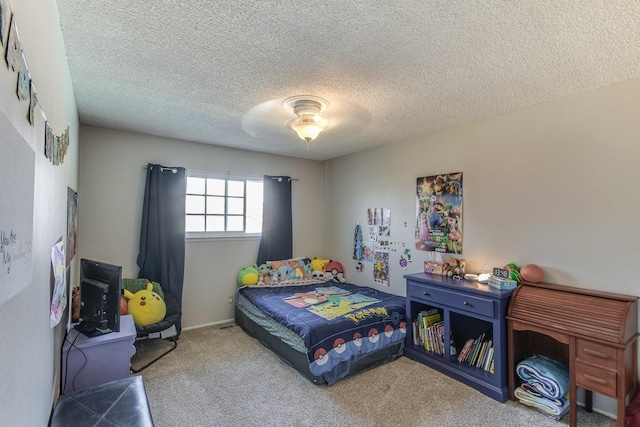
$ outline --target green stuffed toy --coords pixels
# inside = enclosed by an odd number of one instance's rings
[[[147,288],[136,292],[135,294],[125,289],[124,294],[128,301],[128,313],[132,315],[135,324],[144,327],[159,322],[165,318],[166,314],[166,304],[159,294],[153,292],[153,284],[148,282]]]
[[[258,265],[258,269],[259,275],[257,285],[261,286],[263,285],[267,285],[270,283],[271,277],[271,268],[269,264],[264,263],[259,266]]]
[[[241,269],[238,275],[237,280],[239,286],[247,286],[256,285],[259,280],[259,271],[256,265],[252,265]]]

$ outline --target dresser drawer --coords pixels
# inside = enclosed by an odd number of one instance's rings
[[[589,341],[584,339],[576,339],[576,359],[583,362],[600,367],[615,370],[617,366],[617,352],[616,348]]]
[[[414,298],[426,301],[431,301],[439,304],[444,305],[464,311],[490,317],[494,317],[494,301],[490,299],[466,294],[462,294],[433,286],[426,285],[413,282],[409,282],[408,291],[408,297]]]
[[[598,368],[576,361],[575,365],[576,375],[576,386],[612,397],[616,397],[617,383],[617,373]]]

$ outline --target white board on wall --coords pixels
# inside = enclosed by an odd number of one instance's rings
[[[33,226],[35,159],[34,151],[8,120],[0,111],[0,305],[9,300],[31,282],[31,270]]]

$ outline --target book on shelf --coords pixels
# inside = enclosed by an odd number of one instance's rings
[[[489,349],[487,357],[483,366],[484,371],[489,371],[492,367],[493,362],[494,348],[492,345]]]
[[[491,372],[493,365],[493,358],[494,352],[492,330],[490,327],[489,329],[476,338],[472,338],[466,341],[457,359],[459,362],[466,363],[489,372]]]
[[[442,320],[440,313],[436,308],[429,309],[423,310],[418,313],[418,322],[426,327],[429,327]]]
[[[420,345],[420,333],[417,320],[413,320],[412,323],[413,343],[415,345]]]
[[[439,342],[441,334],[444,328],[444,322],[441,321],[431,326],[425,328],[426,337],[425,338],[425,349],[428,351],[433,352],[437,354],[444,354]]]
[[[423,346],[426,351],[441,355],[445,354],[445,341],[444,337],[445,328],[441,313],[435,308],[432,308],[419,311],[412,323],[413,323],[413,341],[414,345]],[[449,355],[456,355],[457,353],[452,334],[450,332],[449,347]]]
[[[466,359],[474,343],[474,339],[470,339],[465,342],[458,356],[457,360],[460,362],[464,362]]]
[[[423,346],[428,339],[427,332],[427,328],[431,327],[437,322],[441,321],[441,315],[437,308],[430,308],[419,311],[414,320],[416,327],[417,336],[414,340],[414,344]]]

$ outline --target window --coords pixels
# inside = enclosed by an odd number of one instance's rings
[[[187,180],[186,209],[186,232],[191,233],[189,237],[201,236],[206,237],[222,236],[227,237],[261,233],[262,223],[263,186],[262,179],[244,177],[233,177],[226,175],[200,174],[188,173]]]

